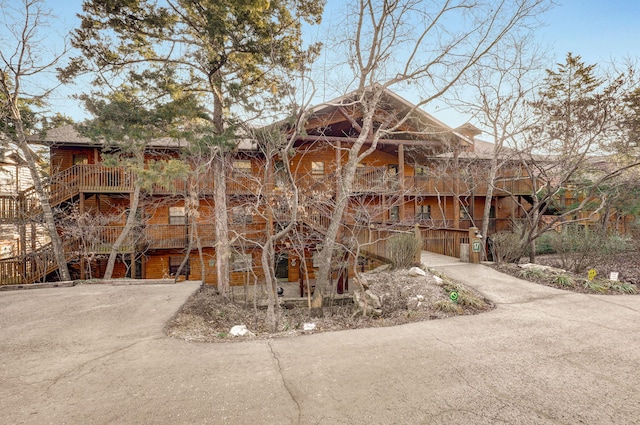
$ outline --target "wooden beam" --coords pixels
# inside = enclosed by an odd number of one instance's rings
[[[429,141],[425,140],[423,141],[403,139],[380,139],[378,142],[379,145],[398,145],[402,144],[406,146],[442,146],[442,142],[433,140]],[[316,142],[320,141],[329,142],[335,142],[354,143],[357,138],[334,136],[304,136],[297,139],[306,142]],[[366,143],[371,144],[371,138],[366,138],[368,139]]]
[[[400,192],[403,198],[400,204],[399,209],[400,221],[405,221],[405,204],[404,200],[405,186],[405,169],[404,144],[398,144],[398,175]]]
[[[343,107],[339,107],[338,110],[339,113],[345,117],[348,121],[357,131],[361,133],[362,131],[362,127],[356,122],[354,118],[351,117],[348,112]]]

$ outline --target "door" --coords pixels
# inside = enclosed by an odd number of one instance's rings
[[[276,253],[275,264],[275,275],[277,279],[288,279],[288,253],[284,252],[279,252],[281,253]]]

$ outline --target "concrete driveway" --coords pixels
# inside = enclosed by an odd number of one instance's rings
[[[97,285],[0,293],[0,422],[7,424],[491,424],[640,424],[640,297],[630,296],[589,296],[550,289],[508,277],[483,266],[465,264],[433,254],[424,254],[423,260],[432,267],[473,285],[498,304],[496,310],[484,314],[384,328],[320,334],[288,339],[220,344],[193,343],[164,337],[163,327],[198,284],[119,286]]]

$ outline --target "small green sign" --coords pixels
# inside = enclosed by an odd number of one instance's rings
[[[472,245],[472,252],[477,253],[481,252],[481,246],[482,248],[481,241],[479,240],[473,240]]]
[[[449,296],[450,296],[451,301],[456,302],[457,302],[459,295],[457,291],[452,291]]]

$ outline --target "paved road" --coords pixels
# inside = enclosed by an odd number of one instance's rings
[[[640,330],[640,298],[631,296],[589,296],[550,289],[508,277],[483,266],[464,264],[446,257],[424,253],[423,260],[432,267],[471,284],[498,303],[496,309],[486,314],[383,328],[320,334],[288,339],[221,344],[192,343],[163,336],[163,326],[198,284],[123,286],[97,285],[0,293],[0,422],[9,424],[491,424],[640,424]]]

